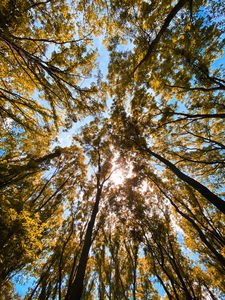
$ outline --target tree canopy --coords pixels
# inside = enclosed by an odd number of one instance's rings
[[[42,0],[2,0],[0,6],[0,180],[0,299],[49,300],[92,300],[130,300],[178,300],[225,299],[225,190],[224,185],[225,145],[224,141],[225,97],[225,2],[221,0],[123,0]],[[27,282],[29,287],[20,294],[17,287]],[[72,137],[69,145],[64,142],[64,137]]]

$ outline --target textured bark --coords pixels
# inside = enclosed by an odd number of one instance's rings
[[[87,230],[85,236],[84,242],[78,266],[76,275],[71,287],[69,287],[67,300],[80,300],[82,296],[84,285],[84,280],[88,257],[92,242],[92,235],[95,223],[96,218],[99,208],[99,203],[101,198],[102,186],[103,185],[98,185],[97,187],[97,191],[95,199],[95,203],[92,212],[90,220],[88,224]]]
[[[225,201],[224,201],[219,197],[212,192],[206,187],[205,186],[189,176],[185,174],[181,171],[172,163],[171,162],[160,155],[154,152],[147,148],[145,148],[145,152],[146,151],[152,156],[153,156],[166,165],[177,177],[190,186],[195,190],[199,192],[199,193],[219,210],[223,213],[225,214]]]

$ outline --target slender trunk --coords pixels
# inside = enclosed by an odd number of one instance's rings
[[[196,230],[198,232],[199,236],[202,241],[211,251],[214,255],[215,258],[219,261],[222,266],[225,264],[225,261],[222,255],[214,248],[213,244],[208,241],[205,234],[203,233],[201,229],[193,219],[185,213],[181,211],[178,207],[172,200],[162,189],[155,181],[153,181],[157,186],[159,189],[170,202],[171,204],[176,210],[179,214],[192,224],[192,225]]]
[[[171,22],[177,14],[184,6],[188,1],[186,0],[181,0],[179,1],[178,1],[176,5],[175,5],[167,16],[160,30],[153,41],[150,43],[147,51],[144,57],[138,64],[135,68],[133,72],[133,73],[144,63],[151,58],[151,56],[153,52],[157,46],[160,41],[161,38],[169,26]]]
[[[145,237],[148,249],[150,253],[150,254],[154,261],[156,260],[161,270],[167,277],[170,282],[172,289],[174,293],[174,297],[172,297],[170,298],[171,295],[166,287],[166,285],[164,285],[163,281],[161,282],[160,280],[160,282],[163,286],[167,294],[170,299],[174,299],[179,300],[179,298],[178,294],[176,290],[176,284],[172,275],[170,271],[169,273],[166,267],[165,267],[163,250],[162,250],[161,246],[157,244],[158,249],[160,254],[160,257],[156,257],[158,256],[153,253],[156,252],[152,248],[147,238]],[[155,265],[154,268],[155,273],[154,275],[158,277],[159,272]],[[161,262],[160,260],[161,258]]]
[[[46,277],[48,277],[48,275],[47,275],[49,271],[55,262],[55,261],[57,258],[57,256],[53,255],[52,259],[46,271],[42,273],[36,285],[31,292],[31,293],[27,299],[28,300],[32,300],[33,298],[35,293],[40,285],[43,285],[43,281],[46,282]],[[48,265],[46,263],[46,265],[44,267]]]
[[[217,300],[218,299],[211,291],[207,284],[204,283],[203,285],[205,286],[208,292],[209,293],[212,300]]]
[[[214,258],[219,262],[222,267],[225,265],[225,260],[223,256],[219,253],[213,245],[206,237],[207,235],[204,234],[201,229],[193,219],[185,213],[181,211],[178,207],[173,201],[163,190],[155,180],[153,180],[153,181],[166,198],[170,201],[171,205],[175,208],[178,213],[188,221],[189,221],[194,228],[195,228],[198,233],[201,240],[208,248],[214,255]]]
[[[92,235],[95,223],[96,217],[98,212],[100,199],[101,199],[102,185],[98,185],[97,190],[94,207],[93,208],[92,213],[87,229],[85,236],[84,242],[78,266],[76,276],[73,282],[71,287],[69,287],[68,298],[68,300],[80,300],[82,296],[84,284],[84,280],[88,257],[92,242]]]
[[[202,241],[211,251],[214,255],[215,259],[216,259],[220,262],[221,266],[225,265],[225,260],[223,256],[216,250],[211,242],[207,240],[206,236],[205,235],[197,224],[186,214],[181,211],[176,205],[172,204],[174,206],[178,213],[180,213],[185,219],[189,221],[196,230],[198,232],[199,236]]]
[[[172,255],[172,257],[168,254],[169,259],[170,263],[176,274],[181,284],[183,291],[184,291],[186,300],[194,300],[195,298],[194,293],[192,297],[187,287],[184,279],[182,274],[181,273],[181,268],[177,263],[176,255],[175,254],[173,250],[173,246],[170,240],[168,240],[168,244],[169,243]]]
[[[129,246],[125,243],[127,242],[124,242],[126,250],[129,256],[132,263],[132,271],[133,275],[132,290],[133,300],[136,300],[136,296],[137,280],[137,273],[138,255],[138,250],[139,248],[134,246],[133,250],[132,251],[132,246],[130,243],[130,249]]]
[[[182,113],[177,113],[175,112],[172,114],[182,116],[192,119],[192,118],[194,119],[197,118],[195,119],[199,118],[201,119],[210,118],[220,118],[218,119],[222,118],[221,119],[225,118],[225,114],[224,113],[210,114],[194,114],[194,115]]]
[[[62,277],[63,262],[63,258],[66,246],[67,246],[68,242],[69,242],[74,230],[73,227],[73,220],[72,222],[71,231],[68,237],[63,244],[63,245],[59,261],[59,265],[58,266],[59,270],[59,274],[58,289],[58,299],[61,300],[62,298],[62,281],[63,275]]]
[[[64,300],[68,300],[70,289],[72,285],[72,282],[74,275],[76,264],[77,259],[78,255],[76,255],[78,254],[74,255],[73,262],[69,277],[68,284],[67,292]]]
[[[137,256],[135,252],[134,261],[134,267],[133,274],[134,272],[133,277],[133,287],[132,291],[133,295],[133,300],[136,300],[136,295],[137,279]]]
[[[25,177],[32,174],[38,170],[42,170],[44,164],[49,162],[52,159],[60,156],[62,152],[60,149],[56,149],[53,153],[50,153],[36,159],[31,159],[24,165],[14,165],[8,164],[8,166],[4,165],[0,165],[0,171],[1,175],[0,182],[0,189],[2,189],[14,183],[16,183],[21,180]]]
[[[172,163],[163,157],[156,153],[145,147],[144,150],[148,152],[151,156],[153,156],[163,163],[180,179],[186,183],[190,186],[195,190],[197,191],[212,204],[219,210],[224,214],[225,214],[225,201],[224,201],[219,197],[212,192],[206,187],[194,179],[185,174],[181,171]]]
[[[164,282],[161,277],[157,274],[157,271],[155,275],[156,276],[163,288],[167,295],[169,299],[169,300],[173,300],[174,299],[164,283]]]

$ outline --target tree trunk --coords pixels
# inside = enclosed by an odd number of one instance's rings
[[[168,196],[158,184],[154,179],[153,181],[166,198],[170,201],[171,205],[175,208],[176,212],[178,213],[188,221],[195,228],[198,233],[201,240],[208,248],[213,254],[215,259],[219,262],[222,267],[222,269],[225,264],[225,260],[224,257],[220,254],[214,246],[212,242],[211,244],[210,242],[207,238],[208,235],[205,235],[201,229],[193,219],[185,213],[181,211],[171,198],[172,197]]]
[[[175,5],[167,16],[160,30],[153,41],[150,43],[148,48],[147,52],[144,57],[138,64],[135,68],[133,72],[133,73],[144,63],[148,60],[149,60],[153,52],[160,41],[160,40],[162,36],[165,32],[169,26],[171,22],[176,15],[184,6],[188,1],[189,0],[181,0],[179,1],[178,1],[176,5]]]
[[[181,171],[172,163],[158,154],[145,147],[144,150],[148,152],[151,156],[153,156],[163,163],[180,179],[184,182],[191,186],[193,189],[197,191],[212,204],[219,210],[224,214],[225,214],[225,201],[224,201],[219,197],[212,192],[206,187],[194,179],[185,174]]]
[[[81,254],[77,271],[76,276],[71,286],[68,291],[68,300],[80,300],[82,296],[84,284],[84,280],[88,257],[92,242],[92,235],[95,223],[96,217],[98,212],[100,199],[101,199],[102,185],[98,185],[97,187],[97,191],[95,199],[95,203],[93,208],[92,213],[87,229]]]

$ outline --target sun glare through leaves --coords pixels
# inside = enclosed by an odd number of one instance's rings
[[[115,153],[112,162],[112,169],[111,173],[110,180],[114,185],[122,185],[126,179],[130,178],[134,175],[133,172],[133,167],[131,163],[124,160],[121,160],[119,154],[117,153]]]

